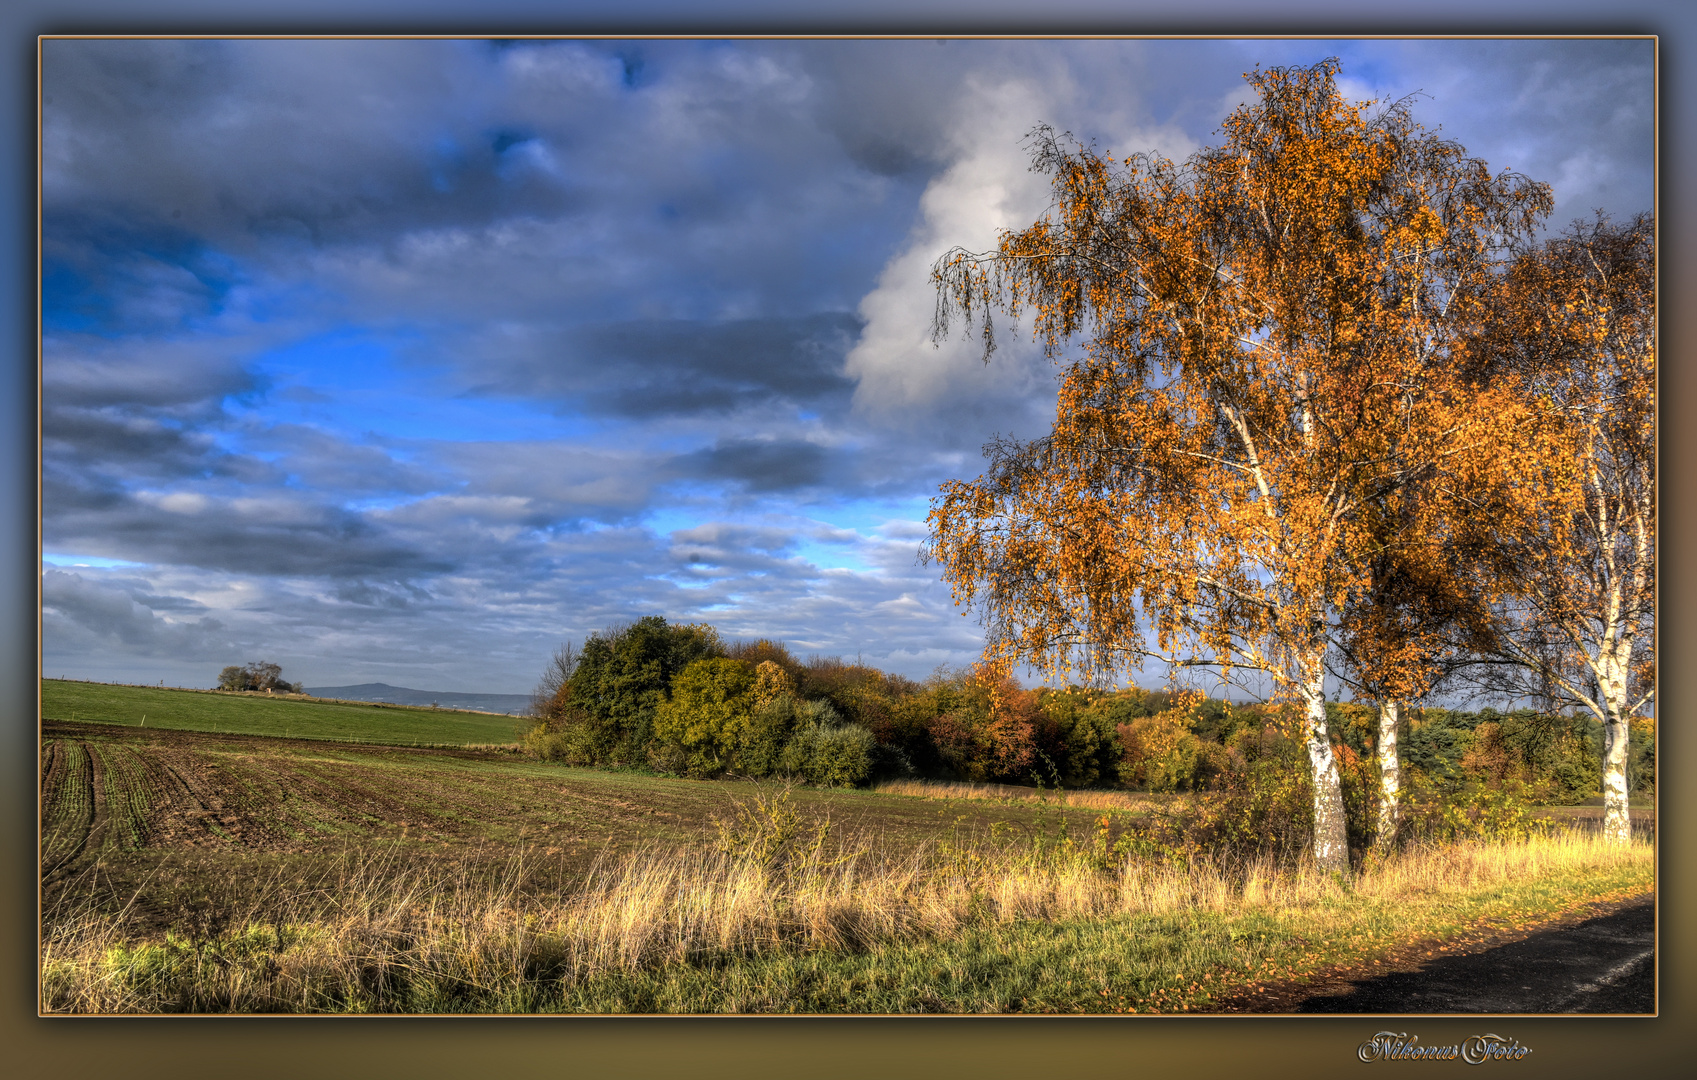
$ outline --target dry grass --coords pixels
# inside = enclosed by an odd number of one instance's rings
[[[42,1008],[55,1013],[462,1011],[509,1012],[595,1007],[572,996],[591,981],[625,973],[724,968],[782,955],[867,953],[915,942],[951,942],[976,929],[1184,913],[1219,926],[1247,917],[1300,914],[1307,935],[1324,937],[1330,920],[1358,919],[1363,907],[1414,911],[1517,882],[1632,867],[1647,876],[1653,854],[1646,844],[1621,849],[1576,832],[1519,843],[1486,843],[1411,850],[1346,881],[1308,869],[1281,869],[1270,863],[1177,866],[1139,862],[1104,871],[1069,849],[1006,846],[964,850],[945,844],[900,861],[820,842],[826,830],[801,823],[784,802],[771,801],[723,832],[721,851],[694,854],[654,851],[602,864],[573,892],[540,899],[523,891],[527,859],[517,857],[497,879],[398,866],[399,852],[347,856],[330,888],[335,904],[326,917],[322,899],[276,898],[227,923],[230,928],[139,938],[125,918],[73,912],[55,917],[42,945]],[[679,1011],[712,1008],[684,1002]]]
[[[999,784],[919,780],[891,780],[877,784],[874,789],[879,793],[934,799],[989,800],[1003,802],[1047,801],[1070,808],[1115,811],[1131,811],[1173,807],[1174,797],[1122,791],[1094,790],[1058,790]]]

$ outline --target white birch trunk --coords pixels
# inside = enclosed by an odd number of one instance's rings
[[[1378,732],[1376,746],[1380,775],[1380,796],[1378,808],[1375,847],[1382,852],[1389,852],[1394,846],[1399,823],[1400,767],[1397,738],[1400,703],[1393,699],[1380,702]]]
[[[1600,665],[1602,669],[1599,689],[1605,711],[1602,780],[1605,813],[1603,831],[1605,838],[1616,843],[1630,843],[1631,832],[1627,784],[1627,760],[1629,741],[1626,665],[1607,659]]]
[[[1305,702],[1304,734],[1312,769],[1314,806],[1314,857],[1321,870],[1346,874],[1349,869],[1344,806],[1338,764],[1330,744],[1325,708],[1322,667],[1316,662],[1307,666],[1308,678],[1301,692]]]

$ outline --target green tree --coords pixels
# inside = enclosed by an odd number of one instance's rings
[[[593,761],[641,762],[646,760],[657,708],[669,698],[674,678],[694,661],[723,655],[723,648],[713,627],[702,624],[669,625],[661,616],[651,616],[591,636],[582,646],[570,679],[563,683],[550,709],[554,722],[580,727]]]
[[[670,699],[660,703],[655,711],[654,736],[683,750],[687,757],[687,768],[693,775],[711,775],[726,769],[745,740],[755,712],[756,667],[744,661],[725,658],[695,659],[673,678]]]
[[[870,775],[875,756],[876,744],[871,732],[860,725],[844,721],[829,703],[823,700],[802,703],[797,710],[797,726],[781,756],[781,770],[815,785],[830,787],[853,787],[865,782]]]
[[[781,770],[782,754],[795,729],[800,711],[797,700],[788,693],[780,693],[764,701],[760,700],[759,689],[757,684],[754,708],[737,746],[733,761],[734,770],[751,777],[766,777]]]
[[[243,666],[228,665],[220,673],[218,687],[225,690],[295,693],[301,692],[300,684],[292,684],[281,679],[281,666],[271,662],[255,661]]]

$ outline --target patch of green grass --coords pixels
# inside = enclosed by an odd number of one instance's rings
[[[1164,1014],[1215,1012],[1222,1001],[1252,999],[1259,987],[1303,982],[1330,969],[1368,964],[1411,942],[1431,940],[1434,954],[1459,953],[1495,932],[1530,929],[1588,905],[1645,895],[1655,887],[1650,849],[1640,844],[1629,853],[1599,851],[1594,841],[1535,840],[1519,851],[1549,851],[1534,875],[1496,865],[1491,846],[1410,853],[1392,867],[1341,886],[1316,879],[1276,888],[1259,903],[1198,904],[1163,911],[1121,912],[1094,918],[985,920],[943,935],[879,944],[864,950],[779,948],[744,956],[705,957],[701,962],[604,971],[556,989],[545,1010],[594,1013]],[[1474,864],[1463,874],[1443,865],[1457,855]],[[1518,862],[1514,845],[1502,850],[1511,864]]]
[[[41,684],[42,718],[118,724],[149,728],[348,741],[392,745],[454,745],[513,743],[527,722],[516,717],[382,705],[346,703],[42,679]]]
[[[89,746],[100,762],[103,785],[102,798],[108,819],[107,846],[119,850],[137,850],[144,846],[150,793],[145,773],[145,766],[135,749],[127,746],[95,743]]]

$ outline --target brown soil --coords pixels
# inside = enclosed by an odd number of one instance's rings
[[[128,909],[148,922],[169,923],[174,913],[200,906],[238,907],[262,893],[310,891],[350,854],[391,853],[395,873],[425,866],[496,873],[520,854],[532,871],[526,888],[555,889],[581,877],[602,857],[653,848],[676,851],[711,847],[718,833],[713,819],[730,817],[733,803],[754,794],[750,783],[677,781],[636,774],[554,767],[491,748],[410,748],[44,720],[42,728],[42,895],[48,911],[63,903]],[[1029,825],[1047,812],[1052,827],[1060,812],[1032,805],[948,802],[796,788],[791,799],[806,821],[829,815],[840,843],[868,842],[897,856],[958,832],[983,837],[997,820]],[[1096,814],[1082,810],[1065,814],[1077,834],[1087,831]]]

